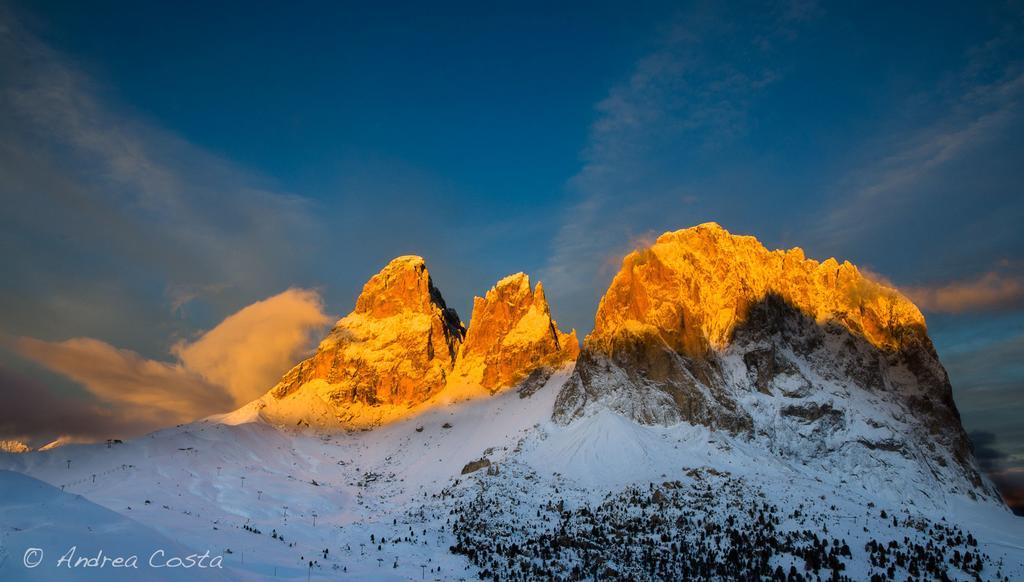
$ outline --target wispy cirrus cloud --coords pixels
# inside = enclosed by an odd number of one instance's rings
[[[228,410],[261,394],[308,349],[313,336],[327,321],[318,292],[295,289],[251,303],[295,282],[319,227],[308,199],[278,189],[268,180],[150,121],[144,114],[119,102],[115,92],[81,63],[51,48],[5,7],[0,7],[0,192],[4,207],[0,220],[5,280],[0,290],[0,334],[15,338],[0,355],[6,373],[3,400],[18,403],[0,408],[0,432],[36,438],[126,436]],[[22,371],[26,359],[71,382],[52,376],[46,385]],[[235,313],[214,326],[222,313]],[[183,306],[202,300],[194,311]],[[211,328],[196,337],[192,329]]]
[[[33,393],[16,396],[19,406],[0,408],[0,429],[15,435],[55,437],[53,422],[34,424],[32,420],[60,410],[67,421],[61,425],[58,433],[78,437],[133,434],[228,411],[261,395],[307,351],[316,335],[329,321],[317,293],[308,290],[292,289],[245,307],[192,341],[179,342],[172,351],[177,361],[153,360],[93,338],[73,338],[61,341],[47,341],[26,337],[16,338],[11,345],[18,354],[84,386],[89,397],[58,397],[37,383],[23,380],[11,383]],[[56,403],[80,402],[76,408]]]
[[[1020,119],[1020,105],[1024,92],[1024,72],[1015,76],[1001,81],[989,88],[984,88],[986,99],[977,99],[974,95],[983,88],[972,89],[964,107],[974,108],[973,112],[956,114],[957,120],[943,119],[904,138],[889,155],[875,162],[872,167],[858,170],[856,181],[862,183],[849,194],[843,197],[843,202],[826,216],[821,227],[834,240],[847,241],[861,233],[863,229],[877,227],[880,218],[888,215],[880,209],[889,208],[894,204],[929,195],[920,187],[920,182],[934,175],[947,165],[978,148],[985,146]]]
[[[561,306],[568,306],[570,321],[589,322],[603,283],[610,278],[622,255],[632,248],[631,239],[650,235],[649,224],[637,233],[630,224],[652,221],[636,219],[638,214],[675,215],[681,207],[697,223],[706,221],[693,206],[699,199],[670,179],[687,150],[709,152],[726,145],[747,132],[751,102],[783,74],[766,57],[779,45],[794,37],[802,25],[821,13],[815,2],[790,2],[757,14],[745,14],[743,28],[732,18],[706,6],[674,17],[651,52],[637,60],[624,80],[613,87],[594,108],[596,116],[590,127],[580,170],[568,180],[567,188],[575,198],[554,238],[548,260],[540,274]]]
[[[0,190],[4,203],[4,216],[0,220],[0,239],[10,283],[0,290],[0,314],[7,333],[57,336],[69,333],[126,339],[140,328],[183,327],[173,316],[186,302],[201,298],[214,301],[216,309],[237,309],[240,295],[261,295],[291,284],[317,228],[308,199],[276,189],[265,179],[147,120],[141,113],[119,104],[115,94],[76,63],[40,40],[7,9],[0,9]],[[41,316],[56,303],[86,303],[65,311],[59,324]],[[142,347],[153,353],[165,339],[152,335]],[[97,319],[90,314],[103,312],[110,316]]]
[[[936,207],[954,207],[964,200],[975,200],[974,211],[980,213],[987,209],[998,213],[997,204],[1005,206],[1005,184],[990,184],[987,170],[981,169],[986,161],[1006,154],[1007,143],[1024,127],[1024,62],[1019,59],[1020,40],[1024,26],[1024,19],[1019,10],[1012,10],[994,36],[966,51],[963,65],[947,74],[938,87],[909,101],[913,108],[933,112],[929,115],[904,114],[910,118],[923,117],[922,121],[906,126],[882,126],[882,136],[870,143],[871,153],[851,168],[834,186],[829,205],[810,227],[812,234],[836,249],[853,246],[895,226],[922,222],[920,215],[934,215]],[[987,200],[985,189],[994,189],[1002,196],[992,196],[993,202]]]

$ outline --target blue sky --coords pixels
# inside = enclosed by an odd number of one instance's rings
[[[933,337],[947,365],[968,430],[986,432],[994,470],[1024,479],[1024,347],[1024,103],[1024,10],[1020,2],[821,4],[797,1],[774,4],[673,3],[397,4],[385,8],[337,3],[151,5],[147,3],[12,2],[0,6],[0,245],[5,274],[0,284],[0,334],[51,342],[87,337],[175,367],[174,345],[194,339],[243,307],[294,287],[319,291],[326,314],[345,314],[365,279],[395,254],[421,254],[449,302],[468,320],[471,300],[504,275],[522,270],[544,281],[561,326],[589,332],[597,301],[626,252],[661,232],[715,219],[733,232],[754,234],[769,247],[802,246],[810,257],[848,259],[908,290],[924,306]],[[79,383],[5,349],[0,355],[7,390],[34,381],[32,389],[92,402]]]

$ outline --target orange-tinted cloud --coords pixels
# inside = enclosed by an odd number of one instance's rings
[[[231,400],[223,389],[207,383],[203,378],[180,365],[149,360],[130,350],[119,349],[104,342],[89,338],[74,338],[58,342],[48,342],[30,338],[19,338],[14,345],[18,353],[81,384],[98,399],[116,408],[157,424],[161,422],[168,425],[194,419],[230,407]]]
[[[975,279],[958,281],[936,286],[903,287],[902,291],[912,299],[922,310],[946,313],[957,313],[995,310],[1019,307],[1024,304],[1024,277],[1004,274],[993,270]]]
[[[24,337],[15,340],[13,346],[17,353],[81,384],[93,398],[108,409],[115,425],[136,427],[139,432],[190,421],[212,414],[228,411],[253,399],[267,390],[309,347],[313,334],[328,322],[318,295],[311,290],[290,289],[282,293],[243,308],[192,342],[180,342],[172,350],[178,361],[166,362],[147,359],[133,351],[119,348],[93,338],[76,338],[53,342]]]
[[[250,305],[232,315],[192,343],[182,342],[174,346],[172,352],[188,370],[196,373],[209,383],[223,387],[236,403],[241,404],[260,396],[277,381],[281,374],[295,364],[312,340],[311,333],[320,330],[330,321],[323,311],[319,296],[311,290],[290,289],[282,293]]]
[[[89,440],[101,440],[105,438],[116,438],[145,432],[151,428],[151,420],[144,421],[131,415],[121,413],[114,407],[104,403],[89,394],[59,393],[35,376],[21,373],[0,364],[0,402],[5,403],[0,409],[0,436],[42,445],[60,435],[66,435]]]

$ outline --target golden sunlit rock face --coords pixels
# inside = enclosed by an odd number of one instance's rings
[[[651,247],[628,254],[599,306],[593,332],[585,341],[590,348],[610,350],[617,344],[650,336],[658,338],[680,353],[693,357],[728,345],[737,326],[745,320],[751,308],[771,293],[821,323],[835,321],[882,349],[898,349],[908,333],[922,333],[926,326],[921,312],[899,292],[864,277],[854,265],[832,259],[821,262],[805,258],[801,248],[769,251],[754,237],[733,235],[713,222],[661,235]]]
[[[270,393],[280,400],[311,381],[317,380],[334,387],[328,394],[330,401],[338,405],[357,403],[368,405],[409,405],[425,401],[442,389],[452,368],[464,335],[464,329],[455,311],[447,307],[439,291],[434,287],[422,257],[404,256],[395,259],[366,283],[352,313],[337,322],[330,334],[321,342],[315,355],[292,369]]]
[[[953,399],[949,380],[929,339],[921,312],[900,293],[867,277],[851,264],[807,259],[801,250],[769,251],[753,237],[732,235],[714,223],[663,234],[649,247],[627,255],[599,305],[593,330],[580,350],[575,334],[559,331],[542,287],[521,273],[504,278],[475,302],[468,332],[433,283],[421,257],[397,257],[367,282],[352,313],[339,320],[313,356],[291,369],[271,391],[240,412],[239,419],[257,413],[274,424],[335,429],[367,428],[407,418],[423,410],[469,398],[488,397],[516,386],[520,397],[529,397],[552,378],[551,370],[572,365],[572,372],[555,397],[552,420],[560,425],[611,412],[642,424],[671,425],[684,422],[760,443],[774,454],[801,463],[832,463],[856,471],[898,458],[968,492],[984,489]]]
[[[502,280],[482,298],[477,297],[468,336],[455,311],[447,307],[420,257],[406,256],[395,259],[366,283],[352,313],[338,321],[313,356],[292,368],[268,394],[253,404],[265,418],[275,423],[348,428],[372,426],[403,418],[420,408],[468,397],[485,396],[516,385],[538,370],[545,372],[573,361],[580,350],[574,333],[561,333],[552,318],[541,284],[532,290],[527,275],[517,274]]]
[[[560,331],[554,321],[541,282],[531,289],[529,277],[521,272],[501,280],[482,297],[475,297],[472,319],[456,365],[454,377],[459,381],[477,385],[492,392],[515,385],[539,368],[556,368],[575,360],[579,352],[579,345],[574,331],[567,334]]]

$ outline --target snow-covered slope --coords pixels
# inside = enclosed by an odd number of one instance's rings
[[[352,579],[456,579],[490,573],[521,573],[522,561],[569,578],[574,568],[587,573],[597,559],[636,579],[648,576],[628,564],[641,564],[644,551],[667,551],[666,568],[671,563],[671,545],[689,538],[687,560],[727,559],[696,543],[707,524],[764,533],[757,516],[778,518],[771,535],[808,530],[821,538],[844,540],[852,554],[836,558],[853,580],[867,578],[872,570],[868,541],[897,542],[900,547],[950,539],[944,563],[954,577],[971,578],[952,563],[954,551],[978,553],[987,574],[1024,577],[1024,523],[997,504],[953,495],[930,499],[894,483],[878,483],[768,456],[755,443],[684,422],[670,427],[643,425],[607,410],[564,426],[550,420],[554,401],[570,370],[564,368],[526,398],[519,390],[424,410],[421,414],[373,430],[331,434],[275,428],[252,416],[230,415],[170,429],[118,445],[71,445],[52,451],[0,457],[0,466],[27,473],[128,517],[198,553],[208,550],[223,555],[227,576],[246,579],[346,576]],[[829,555],[809,537],[801,539],[797,555],[778,548],[769,552],[771,568],[796,566],[803,575],[806,556]],[[627,536],[599,547],[591,521],[597,515],[607,536],[618,527]],[[654,513],[678,522],[663,541],[660,523],[649,523]]]
[[[25,473],[134,519],[196,551],[221,553],[234,576],[305,578],[310,560],[315,560],[314,575],[346,573],[364,579],[408,579],[440,566],[442,580],[465,570],[465,561],[447,552],[452,539],[444,520],[418,517],[424,505],[455,502],[442,494],[457,481],[468,487],[461,472],[468,463],[485,458],[496,464],[514,451],[519,441],[550,417],[554,396],[570,372],[564,368],[528,396],[514,389],[497,396],[426,409],[422,413],[376,429],[327,435],[305,430],[280,430],[254,417],[236,413],[162,431],[116,445],[69,445],[52,451],[0,456],[0,467]],[[368,539],[407,537],[410,524],[416,528],[415,542],[387,543],[379,550]]]
[[[0,469],[0,580],[136,580],[143,570],[145,579],[162,580],[183,578],[176,568],[175,558],[196,566],[187,568],[192,580],[230,580],[231,571],[211,566],[213,557],[192,551],[130,518],[94,503],[79,495],[66,493],[53,486],[20,473]]]

